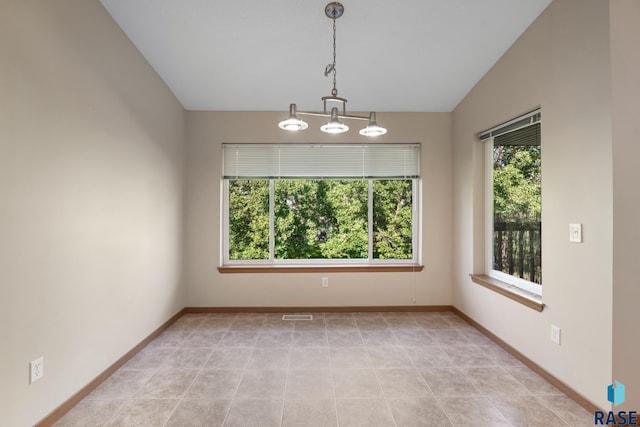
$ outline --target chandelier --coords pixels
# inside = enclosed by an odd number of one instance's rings
[[[329,121],[319,128],[321,131],[332,134],[343,133],[349,130],[348,126],[339,120],[342,119],[366,120],[368,125],[359,131],[360,134],[366,136],[376,136],[385,134],[388,130],[376,124],[376,112],[370,112],[368,117],[349,114],[346,111],[346,107],[347,99],[338,96],[336,76],[336,20],[344,14],[344,6],[338,2],[331,2],[325,6],[325,15],[333,21],[333,61],[325,67],[325,77],[333,74],[333,87],[331,91],[331,95],[322,97],[323,105],[323,111],[319,112],[303,111],[297,110],[296,104],[290,104],[288,118],[279,123],[279,128],[290,131],[295,131],[304,130],[308,127],[307,123],[297,117],[300,115],[329,117]],[[326,104],[333,105],[328,112]],[[340,108],[334,105],[342,106]]]

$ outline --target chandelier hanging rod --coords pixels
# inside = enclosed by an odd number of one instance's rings
[[[331,112],[325,112],[302,111],[296,109],[296,114],[306,116],[327,117],[331,117]],[[339,112],[338,115],[339,118],[349,119],[362,120],[369,120],[369,116],[361,116],[352,114],[342,113]]]

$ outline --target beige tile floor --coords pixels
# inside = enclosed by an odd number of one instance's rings
[[[63,417],[55,426],[295,426],[398,426],[593,426],[593,416],[453,313],[386,313],[313,313],[313,321],[283,321],[280,314],[229,313],[187,314],[182,317]]]

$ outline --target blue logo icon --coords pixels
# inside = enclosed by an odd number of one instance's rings
[[[617,381],[614,381],[614,384],[609,385],[607,391],[607,400],[617,406],[624,402],[625,398],[625,386],[621,383]]]

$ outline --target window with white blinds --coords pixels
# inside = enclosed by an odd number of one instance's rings
[[[412,179],[420,177],[420,144],[260,144],[223,144],[224,158],[223,175],[225,179],[294,179],[298,178],[311,179],[367,179],[374,178],[397,179]]]
[[[416,263],[418,259],[419,213],[420,144],[321,144],[223,144],[223,243],[221,264],[295,264],[328,264],[332,265]]]
[[[480,133],[479,137],[486,145],[486,267],[487,275],[539,297],[542,292],[542,229],[541,225],[542,193],[541,110],[536,110]]]

